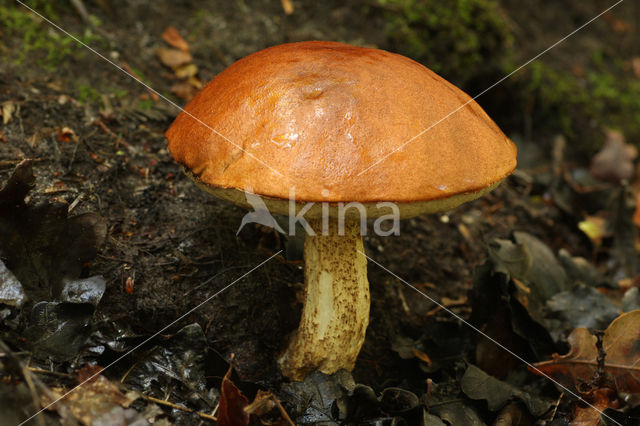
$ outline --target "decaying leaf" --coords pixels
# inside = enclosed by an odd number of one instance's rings
[[[614,390],[609,388],[599,388],[590,393],[590,395],[585,396],[591,405],[581,404],[576,405],[571,422],[571,426],[596,426],[601,425],[601,413],[608,408],[618,408],[620,403]]]
[[[183,100],[187,101],[193,98],[198,91],[199,90],[187,81],[179,81],[172,85],[171,92]]]
[[[199,324],[193,323],[182,328],[172,336],[159,344],[144,354],[142,359],[137,361],[123,382],[134,385],[140,390],[144,390],[147,395],[158,397],[171,393],[183,400],[188,400],[199,409],[206,410],[213,409],[215,403],[208,398],[205,374],[206,340],[203,331]]]
[[[606,330],[603,339],[603,348],[606,352],[605,363],[605,371],[618,393],[628,403],[636,407],[640,402],[640,311],[634,311],[620,315]],[[597,371],[597,350],[596,346],[597,338],[585,328],[576,328],[569,337],[568,341],[571,347],[566,355],[554,355],[553,359],[535,364],[536,368],[553,378],[565,386],[574,389],[592,380]],[[530,369],[536,374],[536,370]]]
[[[249,424],[250,416],[245,409],[248,407],[249,403],[247,399],[231,380],[232,365],[231,362],[229,368],[222,381],[220,393],[220,400],[218,414],[218,425],[223,426],[245,426]]]
[[[327,375],[320,372],[313,372],[307,375],[303,382],[294,382],[286,384],[282,388],[284,401],[293,407],[292,413],[301,413],[294,420],[296,424],[314,424],[334,421],[331,408],[339,401],[347,396],[356,386],[350,374],[344,370],[341,370],[332,375]],[[338,410],[343,412],[346,410]]]
[[[497,271],[507,273],[513,278],[519,279],[527,284],[531,290],[532,296],[544,301],[557,293],[566,289],[566,273],[558,262],[553,253],[542,241],[530,234],[523,232],[513,232],[513,241],[497,239],[490,244],[490,255]]]
[[[183,51],[188,52],[189,50],[189,45],[179,33],[179,32],[175,27],[170,26],[165,29],[162,35],[162,39],[166,42],[173,47]]]
[[[127,409],[133,400],[121,392],[116,386],[103,376],[99,375],[92,380],[86,381],[80,388],[66,396],[53,407],[54,409],[58,404],[66,406],[75,419],[88,426],[122,424],[130,424],[139,419],[141,424],[147,424],[143,417],[133,409]],[[67,392],[63,389],[54,389],[60,396]],[[48,404],[52,401],[45,399],[42,404]]]
[[[473,365],[469,365],[460,382],[463,392],[472,399],[479,399],[486,400],[491,411],[497,411],[503,408],[510,402],[515,399],[522,401],[527,407],[530,413],[537,417],[541,416],[553,406],[553,401],[532,396],[524,391],[499,380],[487,374]]]
[[[3,304],[20,308],[26,299],[26,295],[21,284],[10,270],[9,271],[0,259],[0,304]]]
[[[594,288],[579,284],[569,290],[557,294],[547,301],[546,305],[547,311],[547,325],[553,325],[553,327],[548,327],[552,336],[557,340],[564,337],[574,329],[580,327],[591,329],[604,329],[619,315],[619,307],[615,304],[603,293]]]
[[[294,424],[278,399],[272,392],[259,390],[253,402],[246,407],[245,410],[249,415],[259,417],[261,424],[272,426],[294,426]]]
[[[18,165],[0,193],[0,254],[6,265],[22,284],[28,296],[39,294],[59,296],[66,282],[75,280],[79,277],[85,264],[96,256],[98,247],[103,243],[106,235],[106,222],[97,213],[85,213],[68,218],[68,206],[66,202],[56,201],[25,204],[24,200],[34,183],[32,164],[29,160],[24,160]]]

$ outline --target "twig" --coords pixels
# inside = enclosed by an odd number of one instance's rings
[[[217,417],[215,416],[200,412],[174,403],[150,396],[145,395],[141,395],[143,399],[162,405],[166,406],[186,412],[193,413],[197,415],[201,418],[213,421],[217,421]]]
[[[51,375],[59,377],[69,378],[73,378],[73,376],[69,374],[65,373],[58,372],[46,370],[34,367],[26,367],[29,371],[34,373]]]

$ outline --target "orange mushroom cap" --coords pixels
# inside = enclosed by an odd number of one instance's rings
[[[476,102],[459,89],[422,65],[406,57],[381,50],[330,42],[311,41],[279,45],[259,51],[235,62],[212,80],[191,100],[166,133],[172,155],[203,183],[213,188],[232,188],[274,198],[287,199],[293,186],[297,201],[360,202],[394,201],[406,203],[444,199],[461,194],[479,192],[505,178],[516,168],[516,148]]]

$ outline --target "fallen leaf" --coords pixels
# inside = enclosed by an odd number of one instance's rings
[[[605,371],[614,385],[619,395],[628,403],[636,407],[640,402],[640,309],[623,314],[610,324],[604,333],[603,342],[603,348],[606,352],[605,363]],[[574,389],[592,380],[597,371],[597,350],[596,346],[597,338],[585,328],[576,328],[568,338],[570,349],[568,353],[561,356],[555,353],[552,360],[534,364],[537,369],[550,376],[565,386]],[[529,368],[533,373],[540,374],[535,369]]]
[[[63,127],[56,130],[56,139],[61,142],[65,142],[76,141],[78,139],[74,130],[68,127]]]
[[[334,421],[332,407],[339,408],[335,411],[343,413],[347,411],[340,407],[350,403],[342,401],[346,399],[350,401],[355,395],[358,387],[370,396],[372,392],[376,406],[378,402],[372,390],[365,386],[356,386],[350,373],[344,370],[340,370],[332,375],[327,375],[318,371],[312,372],[306,376],[303,382],[293,382],[284,384],[282,388],[283,400],[291,409],[291,413],[299,413],[293,420],[298,424],[328,424]]]
[[[559,320],[560,324],[553,323],[553,327],[548,326],[552,337],[559,340],[566,336],[571,330],[580,327],[591,329],[604,329],[618,316],[620,311],[619,306],[613,303],[604,293],[600,292],[594,288],[582,284],[578,284],[570,290],[559,293],[554,296],[546,302],[547,313],[547,317]]]
[[[591,394],[586,397],[591,406],[579,404],[575,408],[571,422],[571,426],[597,426],[601,425],[601,413],[608,408],[618,408],[620,405],[614,390],[609,388],[600,388],[594,390]]]
[[[486,400],[490,411],[497,411],[503,408],[513,399],[517,399],[523,402],[527,407],[530,413],[537,417],[541,416],[553,406],[554,402],[533,396],[522,390],[499,380],[489,375],[474,365],[469,365],[460,382],[461,389],[469,398],[476,400]]]
[[[162,39],[166,42],[173,47],[185,52],[189,52],[189,45],[179,33],[175,27],[169,26],[165,30],[162,34]]]
[[[84,425],[93,426],[115,424],[133,424],[136,420],[142,424],[146,424],[144,418],[134,410],[127,407],[134,401],[120,392],[117,386],[100,374],[91,381],[84,383],[79,391],[70,393],[57,403],[55,407],[59,404],[66,406],[74,417]],[[61,396],[67,392],[63,389],[53,389]],[[47,398],[43,403],[50,403]]]
[[[180,98],[186,101],[190,100],[194,97],[198,90],[192,85],[185,81],[180,81],[176,83],[171,87],[171,92]]]
[[[2,109],[3,125],[4,125],[8,124],[12,117],[14,112],[16,111],[16,107],[14,102],[10,101],[5,101],[2,105],[1,111]]]
[[[247,399],[231,380],[232,365],[231,362],[229,368],[222,381],[220,392],[220,398],[218,414],[218,426],[244,426],[249,425],[250,416],[245,410],[249,404]]]
[[[190,77],[194,77],[197,73],[198,69],[197,65],[190,63],[179,66],[174,71],[175,76],[180,79],[186,79]]]
[[[281,0],[281,3],[285,14],[290,15],[294,13],[294,6],[291,0]]]
[[[259,390],[253,402],[246,407],[245,410],[249,415],[259,417],[261,424],[267,424],[271,426],[294,426],[294,424],[275,395],[269,391]]]
[[[584,220],[580,221],[577,226],[591,241],[595,247],[600,247],[602,243],[604,237],[610,236],[610,234],[606,229],[606,219],[596,216],[587,216]]]
[[[9,180],[0,192],[0,255],[7,266],[21,283],[28,296],[35,300],[39,300],[35,295],[43,296],[51,294],[59,296],[66,282],[75,280],[79,278],[86,263],[96,256],[98,248],[106,238],[106,224],[103,218],[97,214],[90,212],[68,217],[68,203],[60,201],[53,201],[26,204],[24,200],[31,189],[35,180],[31,161],[25,159],[17,166]]]
[[[164,65],[174,69],[180,66],[192,62],[192,56],[187,52],[181,50],[161,47],[156,50],[156,54],[160,60]]]
[[[12,272],[6,268],[4,262],[0,259],[0,304],[4,304],[20,308],[26,299],[26,295],[21,284]]]
[[[620,131],[610,129],[606,131],[606,138],[603,148],[593,157],[590,169],[592,175],[599,179],[617,182],[630,179],[633,175],[634,171],[634,165],[633,161],[637,156],[637,151],[636,147],[630,144],[626,144],[624,136]]]

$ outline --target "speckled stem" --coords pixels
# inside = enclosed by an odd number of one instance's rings
[[[289,346],[280,361],[283,374],[293,380],[303,380],[306,374],[314,369],[330,375],[340,369],[351,371],[364,340],[369,318],[370,299],[365,256],[362,239],[359,220],[347,220],[344,227],[344,235],[339,235],[337,223],[329,223],[329,235],[321,235],[321,221],[309,222],[317,235],[306,237],[304,249],[305,261],[305,282],[306,286],[305,301],[299,328],[291,338]]]

